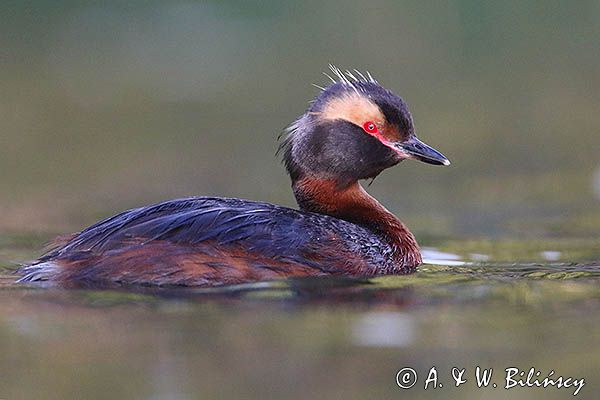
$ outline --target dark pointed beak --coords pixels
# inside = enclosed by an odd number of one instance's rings
[[[434,165],[442,165],[446,166],[450,165],[450,161],[442,154],[428,145],[424,143],[414,136],[407,140],[407,141],[395,143],[400,151],[408,154],[410,158],[416,159]]]

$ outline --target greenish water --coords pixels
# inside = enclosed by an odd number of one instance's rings
[[[0,3],[0,399],[130,398],[134,399],[261,398],[476,398],[571,399],[572,389],[501,388],[504,369],[512,366],[586,379],[577,398],[600,399],[600,157],[600,4],[599,0],[563,1],[357,1],[180,1],[83,2],[38,0]],[[287,175],[275,155],[278,134],[303,111],[327,79],[321,73],[331,61],[343,68],[366,70],[408,102],[419,137],[449,157],[453,165],[443,169],[409,161],[385,172],[367,189],[416,233],[428,262],[415,275],[372,279],[368,282],[326,279],[268,283],[215,290],[137,291],[63,290],[15,285],[12,273],[17,264],[36,257],[49,237],[78,230],[124,209],[192,195],[237,197],[295,206]],[[396,372],[410,366],[419,373],[419,383],[407,392],[395,385]],[[493,368],[497,388],[476,388],[473,376],[475,366]],[[425,375],[435,365],[444,388],[423,390]],[[452,367],[466,368],[467,383],[455,389],[449,374]]]
[[[0,360],[0,393],[3,398],[138,398],[142,399],[245,398],[397,398],[409,395],[414,398],[488,398],[559,399],[572,397],[575,388],[505,388],[505,368],[515,367],[527,372],[534,366],[543,380],[553,369],[556,376],[586,379],[577,398],[593,398],[599,393],[600,321],[600,263],[599,240],[508,241],[436,240],[436,247],[424,247],[427,263],[414,275],[382,277],[366,281],[341,279],[305,279],[261,283],[214,289],[63,290],[13,284],[12,261],[30,258],[38,253],[43,237],[3,236],[0,251],[0,342],[4,344]],[[396,373],[403,368],[412,367],[420,376],[416,386],[405,390],[396,386]],[[492,380],[498,387],[476,387],[475,367],[493,368]],[[424,390],[425,378],[434,365],[443,388]],[[453,367],[465,368],[466,383],[454,388],[451,372]]]

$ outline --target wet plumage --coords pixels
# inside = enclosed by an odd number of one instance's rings
[[[127,211],[93,225],[72,238],[66,245],[53,250],[38,260],[40,264],[53,260],[60,260],[72,266],[61,270],[40,270],[34,265],[23,269],[27,275],[21,280],[98,280],[98,276],[106,276],[107,281],[116,274],[120,275],[117,282],[131,284],[190,285],[211,285],[210,280],[200,274],[191,279],[185,266],[191,256],[204,261],[209,275],[220,274],[220,283],[240,283],[252,276],[274,278],[287,276],[291,268],[308,267],[298,275],[340,274],[344,271],[352,271],[363,276],[371,276],[393,267],[386,259],[389,252],[389,246],[368,230],[354,224],[324,215],[303,212],[270,204],[237,199],[200,197],[170,201]],[[240,273],[241,264],[252,272]],[[234,255],[223,262],[226,254]],[[238,268],[231,268],[230,263],[235,263]]]
[[[267,203],[228,198],[200,197],[174,200],[126,211],[98,223],[57,243],[51,251],[21,269],[22,282],[37,281],[151,285],[213,286],[298,276],[337,275],[364,277],[412,272],[421,261],[419,250],[413,235],[398,219],[364,191],[357,181],[373,177],[404,159],[412,158],[434,164],[448,164],[446,158],[415,138],[412,119],[404,102],[373,79],[357,72],[345,74],[332,67],[339,80],[324,90],[307,111],[290,128],[280,148],[300,211]]]

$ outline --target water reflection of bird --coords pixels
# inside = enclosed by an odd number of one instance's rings
[[[337,275],[365,277],[386,274],[402,274],[412,272],[421,261],[421,256],[414,236],[403,223],[364,190],[358,182],[375,176],[405,159],[415,159],[437,165],[448,165],[449,161],[441,154],[416,138],[411,115],[402,99],[380,85],[367,73],[343,71],[331,66],[336,78],[332,84],[323,90],[303,115],[290,126],[280,148],[300,211],[271,204],[231,198],[198,197],[175,200],[123,212],[57,242],[52,250],[21,269],[21,282],[38,281],[159,285],[211,286],[296,276]]]

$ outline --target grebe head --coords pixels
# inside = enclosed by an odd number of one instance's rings
[[[449,165],[450,161],[439,152],[421,141],[416,137],[412,118],[407,106],[401,98],[383,87],[368,73],[342,71],[336,67],[330,65],[331,70],[338,79],[322,91],[306,112],[287,129],[287,136],[280,146],[286,167],[293,181],[297,181],[306,177],[333,180],[342,188],[362,179],[374,178],[385,169],[393,166],[405,159],[413,159],[436,165]]]

